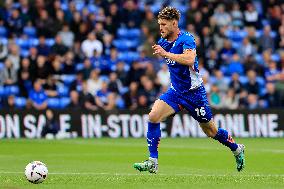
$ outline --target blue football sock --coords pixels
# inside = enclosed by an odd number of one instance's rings
[[[161,135],[160,124],[161,123],[154,123],[148,122],[148,127],[147,138],[148,148],[150,153],[150,157],[154,158],[158,158],[158,147]]]
[[[217,140],[224,145],[230,148],[232,150],[230,151],[235,151],[238,147],[237,143],[235,143],[235,141],[233,139],[228,133],[225,129],[219,128],[217,133],[215,137],[213,138],[216,140]]]

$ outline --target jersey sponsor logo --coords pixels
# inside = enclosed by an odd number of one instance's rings
[[[167,57],[166,62],[168,65],[175,65],[176,63],[176,62],[168,58]]]

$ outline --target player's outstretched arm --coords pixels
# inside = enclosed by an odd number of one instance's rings
[[[185,65],[192,66],[194,64],[196,55],[196,50],[190,49],[188,49],[184,50],[183,54],[176,54],[165,51],[160,45],[155,45],[151,47],[154,49],[154,53],[153,54],[159,55],[163,57],[168,58],[174,61],[183,65]]]

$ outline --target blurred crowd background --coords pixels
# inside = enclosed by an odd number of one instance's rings
[[[56,109],[62,109],[67,107],[91,110],[134,109],[150,107],[158,96],[167,90],[170,84],[168,68],[163,59],[152,55],[151,47],[159,38],[159,28],[156,17],[160,9],[169,5],[178,8],[181,13],[180,28],[184,31],[190,31],[195,37],[199,62],[199,69],[202,74],[209,100],[213,108],[239,109],[244,108],[249,109],[273,107],[284,107],[284,2],[280,0],[181,0],[173,1],[151,0],[40,0],[1,0],[0,5],[0,101],[1,109],[32,109],[43,110],[47,108]]]

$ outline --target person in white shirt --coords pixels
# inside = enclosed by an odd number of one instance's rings
[[[82,42],[81,48],[86,57],[91,58],[93,55],[95,50],[100,56],[103,50],[103,45],[101,41],[97,40],[95,33],[91,32],[88,34],[88,38]]]

